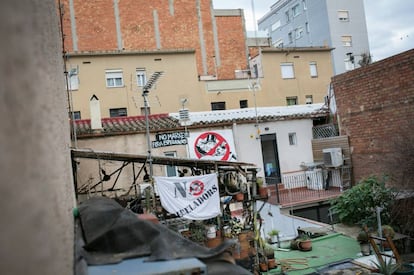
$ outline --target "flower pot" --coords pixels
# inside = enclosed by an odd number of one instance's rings
[[[298,243],[298,249],[302,251],[308,251],[312,250],[312,241],[310,240],[300,240]]]
[[[259,187],[258,192],[259,190],[259,196],[262,198],[267,198],[268,196],[267,187]]]
[[[273,269],[276,268],[277,264],[276,265],[276,261],[273,257],[273,259],[268,259],[268,267],[269,269]]]
[[[414,275],[414,266],[410,264],[403,264],[398,270],[393,273],[396,275]]]
[[[244,199],[244,193],[237,193],[235,196],[235,200],[238,201],[243,201]]]
[[[371,254],[370,244],[368,243],[360,243],[360,247],[362,255],[367,256]]]
[[[268,269],[268,264],[267,264],[263,262],[261,263],[259,263],[260,271],[267,271]]]

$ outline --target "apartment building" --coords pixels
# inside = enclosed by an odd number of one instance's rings
[[[359,63],[367,54],[369,57],[369,46],[364,7],[363,1],[357,0],[340,0],[336,1],[324,0],[278,0],[271,7],[270,11],[258,20],[259,29],[267,32],[272,41],[272,45],[276,47],[285,48],[295,47],[324,46],[335,48],[332,52],[332,63],[334,70],[334,74],[340,74],[361,66]]]
[[[143,87],[147,78],[155,72],[163,71],[164,75],[156,82],[147,96],[150,113],[154,114],[176,112],[183,108],[193,111],[210,111],[259,107],[297,105],[323,102],[328,89],[332,72],[330,54],[331,48],[321,47],[317,48],[298,48],[289,50],[276,48],[263,49],[262,54],[251,59],[252,66],[260,69],[260,78],[246,79],[200,81],[197,75],[195,50],[130,52],[76,53],[68,55],[69,80],[68,85],[73,113],[73,119],[87,119],[91,117],[91,105],[98,100],[101,117],[139,116],[145,114],[145,106],[142,94]]]
[[[268,43],[250,45],[245,35],[243,10],[214,10],[211,1],[152,1],[150,5],[137,6],[141,1],[116,1],[111,4],[91,1],[95,6],[88,2],[73,0],[63,1],[62,10],[63,14],[62,19],[69,95],[72,117],[76,119],[87,119],[91,117],[91,104],[98,102],[101,117],[138,116],[144,114],[143,88],[154,72],[163,72],[163,76],[157,82],[147,96],[150,114],[169,113],[185,108],[191,111],[208,111],[247,108],[251,107],[284,106],[293,104],[322,103],[333,72],[325,66],[331,66],[330,53],[331,49],[327,47],[308,47],[285,50],[271,50]],[[280,65],[281,61],[293,64],[290,69],[294,76],[287,78],[282,74]],[[310,76],[310,62],[314,62],[313,69],[318,71],[317,75]],[[260,54],[254,56],[248,53],[255,52]],[[260,75],[255,72],[260,66]],[[258,45],[264,50],[258,51]]]

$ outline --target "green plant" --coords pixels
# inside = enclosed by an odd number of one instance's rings
[[[378,262],[371,261],[381,274],[388,275],[394,274],[400,267],[402,265],[394,263],[393,262],[392,258],[387,259],[383,260],[382,261],[377,258]]]
[[[357,241],[361,244],[364,243],[368,243],[369,239],[368,237],[368,233],[363,230],[362,230],[358,233],[357,237]]]
[[[376,224],[376,207],[382,207],[381,216],[381,220],[386,223],[390,221],[390,215],[391,207],[395,197],[395,194],[391,188],[387,188],[385,185],[387,178],[385,176],[380,180],[375,176],[371,176],[362,180],[356,185],[350,189],[347,190],[337,198],[331,201],[331,209],[333,214],[337,215],[341,222],[347,224],[365,224],[372,227]]]
[[[392,227],[389,225],[383,225],[381,226],[382,228],[382,236],[384,237],[388,236],[392,239],[393,239],[395,235],[395,231],[394,231],[393,227]]]
[[[278,235],[280,231],[276,229],[272,229],[272,230],[268,232],[268,234],[270,237],[277,236]]]

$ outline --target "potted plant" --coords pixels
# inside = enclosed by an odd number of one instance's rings
[[[270,239],[270,243],[273,243],[271,244],[278,242],[279,232],[280,231],[276,229],[272,229],[269,233],[268,231],[268,235]]]
[[[267,188],[264,184],[264,182],[263,178],[259,177],[258,177],[256,181],[258,188],[258,193],[260,198],[267,198],[268,196]]]
[[[269,246],[270,245],[265,245],[264,249],[264,253],[267,259],[267,261],[268,269],[272,269],[276,268],[276,260],[274,255],[274,251],[273,247]]]
[[[402,263],[404,264],[399,265],[398,269],[392,274],[399,275],[413,275],[414,273],[414,266],[410,264],[406,263]]]
[[[310,237],[306,234],[301,234],[297,239],[297,248],[302,251],[308,251],[312,250],[312,242]]]
[[[260,259],[259,263],[260,271],[264,272],[268,270],[268,264],[267,264],[265,259],[261,258],[263,259]]]
[[[382,230],[382,236],[383,238],[390,237],[388,238],[393,239],[395,235],[395,232],[393,228],[389,225],[383,225],[381,226]],[[390,247],[388,242],[383,240],[382,245],[385,250],[390,250]]]
[[[358,234],[357,237],[357,241],[359,242],[362,255],[366,256],[370,255],[371,251],[370,250],[369,236],[367,232],[365,230],[361,230]]]
[[[399,269],[400,265],[395,263],[393,263],[392,258],[382,260],[380,260],[377,255],[377,262],[372,261],[372,262],[376,268],[377,268],[379,273],[386,275],[390,275],[395,274],[395,272]]]

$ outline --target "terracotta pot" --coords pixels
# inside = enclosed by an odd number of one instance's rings
[[[243,201],[244,199],[244,193],[237,193],[235,196],[236,201]]]
[[[310,240],[300,240],[298,243],[298,248],[303,251],[308,251],[312,250],[312,241]]]
[[[277,264],[276,265],[276,261],[273,257],[273,259],[268,259],[268,267],[269,269],[273,269],[276,268]]]
[[[268,196],[267,187],[261,187],[257,190],[259,191],[259,196],[262,198],[267,198]]]
[[[223,240],[222,239],[221,237],[215,237],[217,238],[213,238],[207,239],[206,244],[207,247],[212,248],[216,247],[221,244]]]
[[[260,271],[267,271],[268,269],[268,265],[265,263],[259,263]]]

